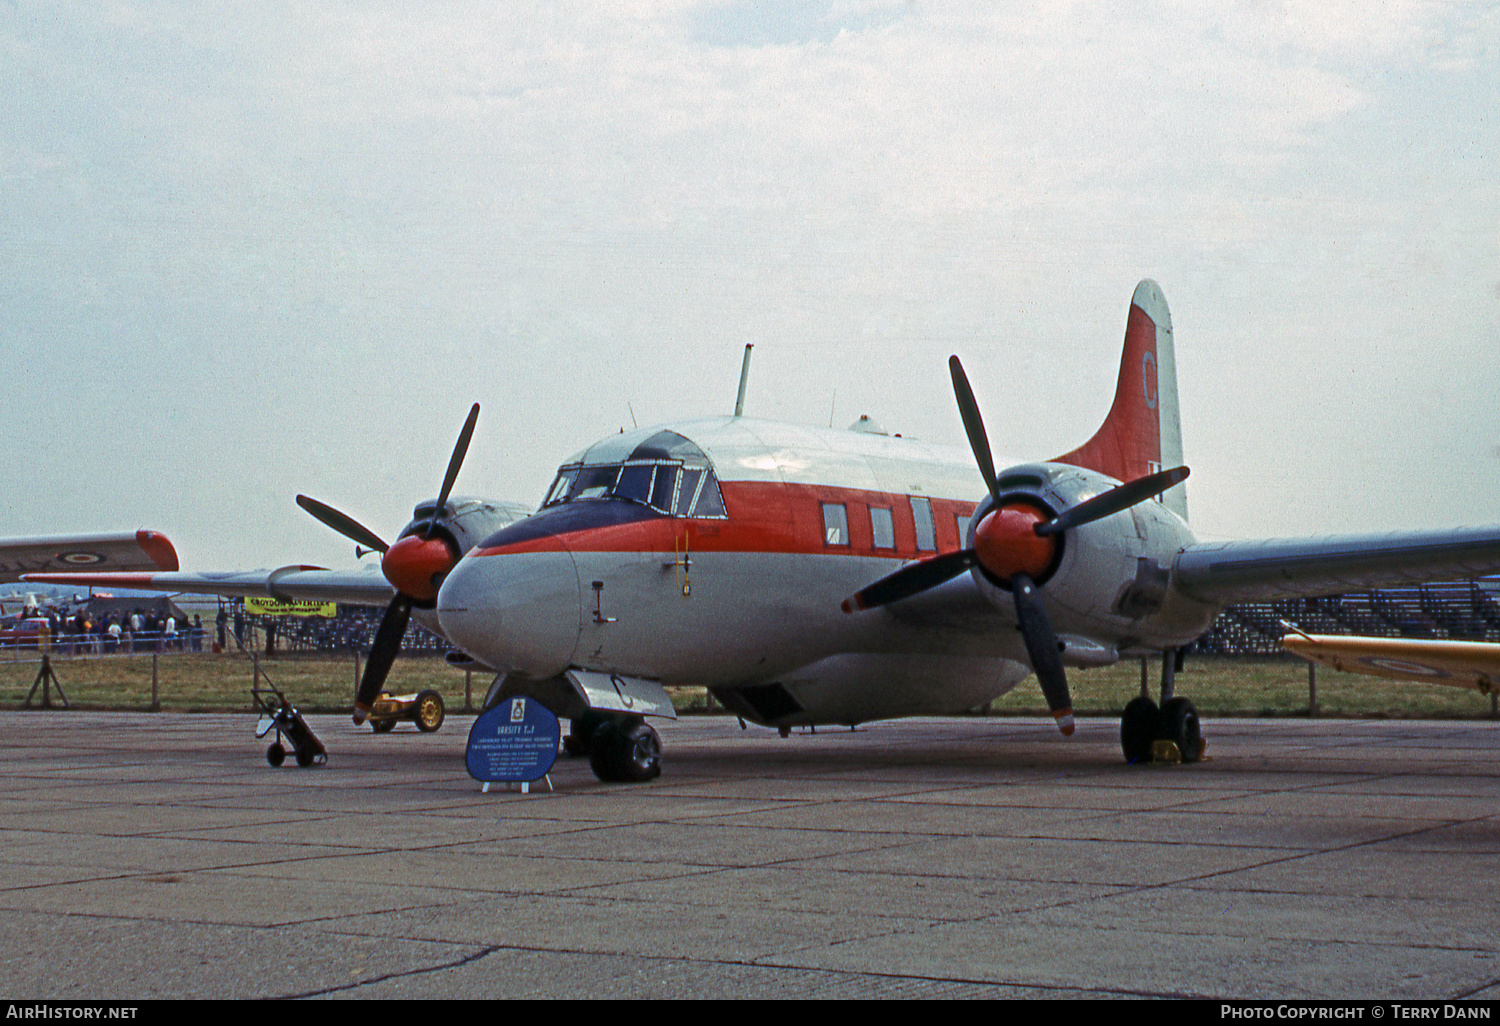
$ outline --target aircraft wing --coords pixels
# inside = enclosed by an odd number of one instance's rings
[[[1440,580],[1466,579],[1500,572],[1500,526],[1366,535],[1321,536],[1308,538],[1196,543],[1185,548],[1174,561],[1173,586],[1191,598],[1210,603],[1224,604],[1340,594]]]
[[[174,593],[189,593],[247,597],[267,596],[283,599],[384,606],[390,603],[395,591],[373,563],[367,570],[333,571],[317,567],[294,565],[277,569],[240,572],[84,573],[46,573],[26,574],[21,578],[28,582]]]
[[[1302,658],[1340,671],[1419,681],[1475,690],[1488,695],[1500,682],[1500,644],[1477,642],[1346,636],[1302,635],[1291,633],[1283,639],[1284,649]]]
[[[0,583],[17,582],[26,573],[66,570],[177,571],[179,564],[175,549],[167,537],[155,531],[139,530],[131,532],[0,538]]]

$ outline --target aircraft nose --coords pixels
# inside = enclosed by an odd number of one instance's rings
[[[443,582],[437,601],[437,614],[441,628],[450,641],[489,666],[538,678],[558,675],[571,664],[581,628],[581,604],[578,575],[570,552],[486,553],[477,549],[465,556]]]

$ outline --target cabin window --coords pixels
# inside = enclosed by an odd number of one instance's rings
[[[841,504],[824,503],[822,508],[825,532],[825,544],[832,546],[845,546],[849,544],[848,524],[845,506]]]
[[[621,468],[618,464],[613,466],[585,467],[580,470],[568,492],[567,501],[586,500],[606,497],[614,487]]]
[[[870,507],[869,511],[871,520],[872,538],[872,547],[878,549],[895,549],[895,536],[892,512],[889,508]]]
[[[910,498],[916,533],[917,547],[919,551],[937,551],[935,529],[930,500],[925,497],[914,496]]]
[[[544,507],[565,501],[569,490],[578,473],[577,469],[560,471],[543,504]]]
[[[964,515],[955,515],[956,524],[958,533],[958,548],[963,549],[967,544],[968,534],[972,517]]]
[[[625,465],[620,473],[619,479],[611,494],[615,497],[643,503],[647,503],[652,493],[652,483],[655,466],[647,464],[643,465]]]
[[[684,517],[690,514],[700,484],[704,475],[704,471],[697,469],[684,469],[681,474],[677,498],[673,508],[674,515]]]
[[[693,508],[692,516],[703,518],[721,518],[727,515],[720,490],[715,476],[711,472],[706,474],[702,485],[699,490],[699,496]]]
[[[650,506],[664,512],[672,509],[679,467],[667,465],[656,466],[655,476],[649,502]]]

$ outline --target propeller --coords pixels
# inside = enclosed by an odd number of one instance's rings
[[[366,527],[336,509],[308,496],[299,494],[295,497],[297,504],[318,520],[366,549],[386,553],[390,546]]]
[[[424,531],[406,534],[391,545],[347,515],[309,496],[297,495],[298,504],[318,520],[361,546],[382,553],[381,570],[396,592],[381,621],[370,650],[356,696],[352,721],[357,725],[364,723],[397,657],[414,605],[435,601],[442,579],[462,556],[449,538],[434,534],[470,444],[480,407],[476,402],[470,412],[453,451],[431,519]]]
[[[1061,732],[1069,736],[1074,730],[1070,696],[1059,645],[1035,581],[1051,572],[1060,553],[1060,538],[1065,532],[1121,512],[1187,479],[1189,468],[1179,467],[1131,480],[1056,514],[1028,496],[1018,496],[1002,504],[987,435],[970,384],[957,356],[949,362],[955,395],[974,457],[992,500],[992,508],[975,527],[973,547],[907,565],[843,601],[844,612],[873,608],[913,596],[942,584],[977,565],[1010,590],[1028,656]]]

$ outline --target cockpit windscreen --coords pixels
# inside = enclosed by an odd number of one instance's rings
[[[675,432],[661,431],[641,443],[623,461],[598,464],[578,463],[561,467],[542,507],[578,501],[616,499],[640,503],[665,515],[700,518],[724,518],[726,513],[719,485],[705,454],[689,440]]]

